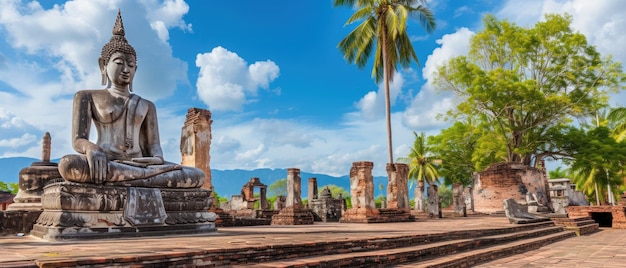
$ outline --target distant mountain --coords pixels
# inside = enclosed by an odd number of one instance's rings
[[[258,177],[263,184],[270,185],[276,181],[287,177],[287,169],[276,169],[262,168],[264,169],[246,170],[223,170],[211,169],[212,182],[215,190],[220,196],[230,198],[231,195],[239,195],[244,184],[254,177]],[[0,180],[9,183],[17,183],[19,172],[22,168],[30,166],[34,162],[40,161],[39,159],[23,157],[12,157],[8,158],[0,158]],[[321,174],[301,172],[302,197],[306,197],[308,192],[308,179],[313,177],[317,179],[318,191],[322,191],[323,186],[333,184],[343,188],[348,192],[350,191],[350,184],[348,175],[337,177]],[[381,194],[378,185],[383,184],[383,191],[386,191],[387,177],[374,177],[375,197]],[[58,160],[53,160],[53,162],[58,162]],[[411,196],[413,191],[409,191]]]

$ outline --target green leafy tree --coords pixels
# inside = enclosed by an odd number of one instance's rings
[[[17,194],[17,193],[19,189],[19,185],[16,183],[8,183],[1,181],[0,182],[0,191],[7,191],[12,193],[13,194]]]
[[[286,196],[287,194],[287,180],[288,179],[285,178],[278,180],[269,185],[268,190],[268,195],[271,196]]]
[[[416,182],[414,190],[415,208],[417,210],[422,210],[426,207],[423,205],[424,193],[424,183],[432,184],[440,177],[437,166],[440,161],[438,158],[433,156],[431,149],[427,144],[424,132],[418,135],[416,132],[413,132],[415,138],[413,146],[407,158],[398,158],[399,162],[408,164],[409,168],[409,180]]]
[[[625,77],[620,64],[614,62],[609,58],[602,59],[594,46],[588,44],[585,36],[571,29],[571,16],[550,14],[531,28],[523,28],[505,20],[501,21],[488,14],[484,19],[484,29],[472,38],[469,55],[454,58],[438,69],[435,84],[439,90],[454,92],[460,99],[459,103],[449,114],[453,120],[466,116],[476,116],[480,121],[475,124],[480,127],[482,136],[476,149],[478,154],[488,155],[494,151],[501,160],[532,165],[547,157],[558,159],[564,157],[562,150],[553,143],[558,133],[569,125],[572,119],[590,117],[599,109],[607,106],[608,94],[623,89]]]
[[[444,185],[450,185],[456,182],[461,183],[465,186],[472,184],[472,174],[480,168],[481,163],[486,162],[494,162],[493,157],[477,156],[474,159],[475,149],[479,146],[478,141],[481,137],[476,127],[472,125],[472,121],[468,120],[467,122],[458,121],[448,128],[441,131],[439,135],[428,137],[428,143],[433,153],[437,155],[441,160],[442,164],[439,169],[440,175],[444,177]]]
[[[600,195],[604,196],[608,198],[609,194],[607,190],[607,186],[611,186],[612,195],[618,194],[619,186],[623,185],[624,168],[626,165],[626,142],[616,142],[611,135],[611,131],[606,126],[600,126],[587,131],[583,129],[571,128],[563,135],[563,146],[572,157],[566,161],[571,166],[570,170],[570,174],[578,189],[590,197],[595,195],[596,203],[600,203]],[[608,201],[604,197],[603,200]]]
[[[332,184],[328,184],[330,185],[325,185],[319,188],[320,189],[322,189],[328,187],[330,190],[333,198],[336,198],[341,194],[343,198],[349,197],[350,196],[348,192],[342,187]]]
[[[438,190],[439,199],[442,208],[446,208],[451,207],[449,206],[453,204],[453,191],[448,187],[443,186],[445,187],[439,187]]]
[[[355,13],[348,19],[345,25],[349,25],[358,21],[363,21],[337,45],[347,61],[357,64],[358,68],[363,68],[367,63],[374,49],[374,62],[372,72],[372,76],[378,84],[382,80],[384,84],[388,148],[388,162],[393,164],[390,100],[390,91],[389,86],[398,65],[408,68],[413,60],[419,62],[408,34],[407,27],[409,18],[416,18],[429,33],[433,31],[435,26],[435,20],[433,14],[425,5],[425,0],[334,0],[334,6],[345,6],[356,9]]]
[[[563,167],[559,166],[555,169],[548,172],[550,179],[567,178],[569,177],[569,171],[567,168],[563,169],[561,168]]]

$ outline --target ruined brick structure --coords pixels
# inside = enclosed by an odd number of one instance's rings
[[[496,163],[480,173],[475,180],[473,189],[474,205],[474,210],[478,212],[489,213],[499,212],[503,211],[502,201],[511,197],[520,203],[526,203],[526,193],[531,193],[537,200],[540,205],[549,206],[550,202],[549,196],[547,190],[547,181],[543,171],[535,168],[517,163]]]
[[[387,164],[388,181],[387,192],[387,208],[394,209],[398,209],[405,210],[408,212],[410,211],[408,191],[408,173],[409,169],[408,165],[404,164]]]
[[[182,156],[182,165],[195,167],[201,169],[206,175],[202,188],[207,189],[212,189],[212,185],[210,165],[210,159],[211,131],[212,120],[210,111],[204,109],[194,108],[190,108],[187,113],[185,122],[182,128],[181,135],[180,149]]]
[[[279,213],[272,216],[272,225],[305,225],[314,223],[314,217],[312,212],[308,209],[303,207],[301,199],[301,183],[300,170],[296,168],[289,168],[287,176],[287,196],[285,202],[285,208],[281,209]]]

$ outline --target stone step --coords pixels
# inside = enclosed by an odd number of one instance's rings
[[[515,241],[507,243],[455,254],[446,256],[445,258],[435,259],[423,262],[406,264],[406,265],[395,267],[423,267],[434,268],[455,267],[470,267],[497,259],[526,252],[532,250],[538,249],[549,244],[575,236],[574,232],[568,231],[563,231],[556,233]]]
[[[295,256],[293,258],[261,263],[260,262],[254,263],[254,267],[354,267],[373,266],[388,267],[388,266],[425,260],[445,256],[448,260],[448,256],[460,252],[470,251],[479,248],[487,247],[504,243],[513,243],[520,240],[531,239],[538,237],[550,237],[555,234],[560,234],[564,233],[573,236],[573,232],[564,232],[561,226],[542,226],[536,229],[522,230],[501,234],[473,238],[469,237],[457,238],[453,240],[445,241],[426,242],[399,247],[372,249],[366,248],[351,252],[346,252],[336,251],[335,254],[326,254],[322,255],[305,257]],[[244,267],[253,263],[248,263],[240,266],[229,266],[232,267]]]
[[[600,230],[599,228],[599,224],[594,222],[594,223],[589,224],[581,226],[569,227],[570,226],[563,227],[567,230],[570,230],[575,232],[577,236],[579,236],[591,234],[596,232]]]
[[[250,247],[242,249],[211,252],[202,257],[208,261],[214,261],[217,265],[226,264],[231,265],[246,264],[244,265],[254,264],[270,260],[280,260],[292,258],[301,258],[324,255],[342,254],[383,249],[389,249],[438,242],[506,234],[528,231],[544,228],[550,228],[555,227],[554,223],[549,221],[530,224],[516,225],[514,227],[468,230],[407,236],[399,236],[378,239],[374,240],[365,239],[319,243],[303,244],[298,244],[296,240],[293,244],[255,247]]]

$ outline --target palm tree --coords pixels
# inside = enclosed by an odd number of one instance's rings
[[[622,142],[626,137],[626,107],[619,107],[611,110],[609,113],[607,118],[610,123],[611,121],[612,134],[617,142]]]
[[[419,136],[417,133],[413,132],[415,139],[413,146],[407,158],[399,158],[398,161],[409,165],[409,180],[417,182],[414,190],[415,210],[423,210],[424,208],[423,204],[424,182],[428,183],[429,185],[435,182],[440,176],[437,167],[439,160],[431,156],[431,151],[429,146],[427,146],[425,135],[423,131]]]
[[[347,61],[355,63],[360,69],[365,66],[372,52],[374,45],[376,46],[372,76],[378,84],[382,78],[384,84],[387,132],[388,138],[388,155],[389,163],[393,164],[390,104],[390,92],[389,85],[397,68],[398,64],[405,68],[409,67],[412,60],[419,63],[407,31],[407,22],[410,17],[418,19],[428,33],[434,31],[435,23],[433,14],[425,5],[425,0],[334,0],[334,5],[353,7],[357,9],[353,15],[348,19],[345,25],[351,24],[357,21],[363,21],[337,45]]]

